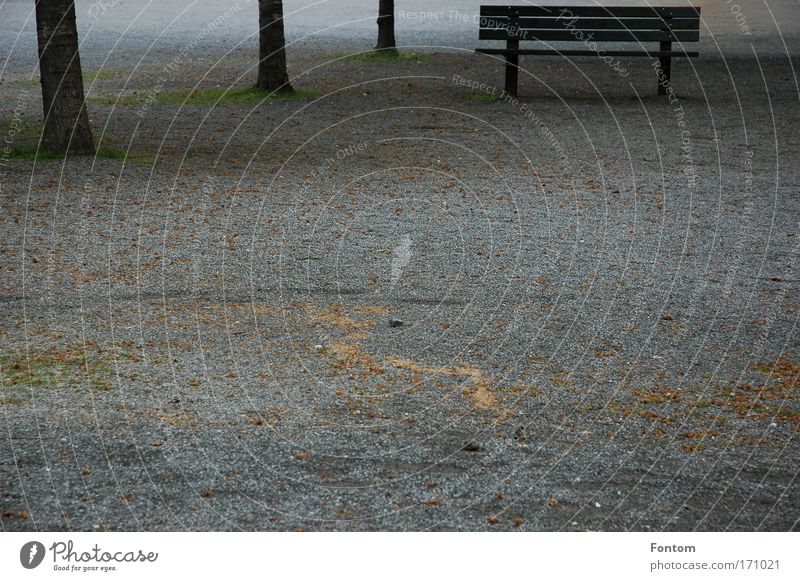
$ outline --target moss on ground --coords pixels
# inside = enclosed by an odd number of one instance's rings
[[[161,104],[180,105],[221,104],[232,103],[249,104],[272,100],[288,100],[314,97],[320,94],[317,90],[298,89],[274,92],[264,91],[254,87],[209,87],[170,91],[138,93],[124,96],[108,95],[89,99],[105,104],[126,106],[141,105],[149,102]]]
[[[82,345],[76,343],[59,350],[33,351],[0,354],[0,382],[2,389],[0,404],[11,405],[25,403],[32,389],[50,389],[60,387],[77,388],[88,385],[95,390],[111,390],[109,356],[84,349]]]
[[[354,53],[348,52],[339,52],[326,55],[327,60],[347,59],[353,62],[362,64],[377,63],[381,64],[400,61],[430,62],[431,56],[426,54],[409,52],[404,52],[393,49],[383,49],[381,50],[372,50]]]

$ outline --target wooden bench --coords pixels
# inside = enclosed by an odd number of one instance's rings
[[[698,57],[698,51],[684,51],[682,42],[699,42],[700,7],[611,7],[589,6],[480,6],[479,40],[506,40],[506,48],[477,48],[476,53],[505,56],[505,91],[516,97],[518,83],[519,55],[563,55],[613,57],[643,56],[660,59],[659,94],[666,94],[671,80],[671,57]],[[638,43],[632,50],[601,50],[597,44],[606,42]],[[583,42],[585,49],[561,50],[550,46],[551,41]],[[546,44],[548,48],[520,49],[520,41],[538,41]],[[647,50],[641,43],[659,42],[659,49]],[[672,50],[672,42],[681,43],[679,50]]]

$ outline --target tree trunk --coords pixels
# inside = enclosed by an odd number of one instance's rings
[[[285,46],[282,0],[259,0],[259,60],[257,88],[267,91],[292,91],[287,72]]]
[[[43,101],[44,127],[41,146],[44,150],[78,154],[94,154],[95,150],[86,107],[79,51],[74,0],[37,0],[35,5],[41,85]]]
[[[378,38],[375,49],[396,49],[394,30],[394,0],[379,0],[379,13],[377,21],[378,25]]]

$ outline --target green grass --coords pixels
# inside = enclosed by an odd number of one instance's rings
[[[17,79],[12,82],[16,85],[27,86],[36,86],[40,84],[39,78],[29,78],[25,79]]]
[[[408,61],[427,62],[431,60],[431,56],[426,54],[405,52],[398,51],[395,49],[383,49],[379,50],[373,50],[357,53],[343,52],[328,54],[328,60],[335,60],[341,58],[346,58],[353,62],[362,64],[375,63],[387,63],[401,61]]]
[[[156,101],[167,104],[204,104],[225,103],[256,103],[266,99],[273,100],[287,100],[307,98],[316,96],[320,93],[317,91],[301,89],[275,92],[264,91],[254,87],[236,88],[216,87],[212,88],[201,88],[188,91],[179,91],[160,93]]]
[[[12,145],[7,155],[8,158],[42,161],[60,159],[64,157],[63,152],[50,151],[39,148],[40,137],[43,129],[43,124],[25,121],[15,123],[14,143],[17,145]],[[152,163],[153,157],[140,154],[132,153],[126,157],[125,150],[112,146],[107,145],[98,148],[95,157],[103,159],[116,159],[148,163]],[[6,126],[11,127],[11,123],[0,123],[0,126]]]
[[[121,74],[120,70],[116,69],[107,69],[88,70],[83,71],[82,75],[84,82],[90,82],[98,80],[110,80],[119,77]],[[30,86],[35,86],[40,84],[40,80],[37,76],[36,78],[17,79],[12,82],[17,85]]]
[[[100,158],[114,159],[118,159],[123,160],[127,158],[126,153],[124,150],[111,146],[106,146],[97,149],[96,156]]]
[[[116,78],[120,76],[120,71],[116,69],[107,69],[103,69],[91,70],[83,71],[83,80],[91,82],[97,80],[110,80]]]
[[[42,150],[38,150],[36,146],[16,146],[11,148],[9,155],[10,158],[16,159],[35,160],[40,161],[57,159],[63,157],[63,153]]]
[[[4,398],[0,398],[0,405],[18,405],[24,403],[25,401],[24,399],[17,397],[8,397]]]
[[[129,153],[122,149],[117,148],[113,146],[105,146],[97,149],[96,154],[96,158],[113,159],[146,163],[151,163],[155,160],[150,156],[142,154]]]
[[[14,142],[22,142],[22,145],[11,146],[7,156],[11,158],[32,160],[37,159],[55,159],[61,155],[53,152],[39,152],[37,156],[37,147],[31,142],[37,142],[44,126],[40,123],[33,123],[26,121],[15,123]],[[11,128],[11,123],[3,123],[2,126]]]
[[[469,99],[474,102],[479,103],[487,103],[496,102],[502,100],[502,97],[499,95],[494,95],[487,93],[480,92],[482,93],[472,93],[469,95]]]
[[[288,100],[314,97],[320,94],[319,91],[303,89],[273,92],[263,91],[254,87],[235,88],[219,87],[212,87],[173,91],[166,91],[156,94],[153,102],[163,104],[179,105],[184,104],[195,105],[199,104],[250,103],[258,103],[265,100]],[[104,96],[91,99],[106,104],[129,105],[137,105],[145,103],[152,98],[150,93],[138,93],[133,95],[119,97],[113,96]]]
[[[37,146],[32,146],[24,146],[12,147],[9,156],[10,158],[40,161],[46,161],[64,158],[64,153],[44,150],[37,150]],[[153,163],[153,158],[146,155],[132,153],[126,156],[126,151],[112,146],[105,146],[97,149],[95,157],[99,159],[113,159],[131,161],[143,163]]]
[[[74,388],[87,385],[87,379],[95,390],[111,390],[111,369],[105,358],[84,351],[81,346],[74,344],[60,351],[52,350],[48,351],[0,355],[0,385],[5,393],[0,402],[7,404],[18,404],[24,401],[21,397],[25,390],[42,388],[65,387]]]
[[[27,121],[18,121],[14,123],[10,122],[1,122],[0,127],[6,128],[9,132],[13,127],[14,133],[14,138],[22,137],[25,138],[33,136],[37,137],[40,135],[43,128],[43,124],[38,122],[34,123]]]

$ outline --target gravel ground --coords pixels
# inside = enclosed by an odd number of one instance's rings
[[[774,3],[785,36],[776,35],[757,3],[741,3],[758,33],[752,42],[732,26],[725,3],[710,4],[707,28],[732,37],[720,45],[705,36],[702,58],[673,62],[674,100],[657,97],[654,71],[647,59],[620,59],[627,77],[595,59],[524,58],[519,102],[490,98],[503,73],[499,61],[471,54],[475,32],[427,20],[408,44],[431,46],[435,31],[458,39],[397,62],[353,62],[341,50],[367,47],[373,18],[345,33],[314,35],[289,48],[290,75],[309,96],[261,103],[147,104],[146,94],[195,87],[245,87],[254,80],[254,42],[239,43],[234,24],[252,25],[249,3],[177,61],[198,23],[211,21],[220,9],[176,3],[187,10],[175,31],[158,11],[121,34],[137,4],[120,4],[86,34],[89,3],[78,3],[92,122],[99,145],[130,153],[128,159],[8,160],[3,167],[0,224],[0,520],[3,530],[787,530],[799,528],[798,259],[800,114],[791,22],[788,3]],[[29,35],[10,45],[6,26],[0,44],[14,47],[2,68],[0,115],[5,138],[23,146],[32,135],[12,132],[15,115],[35,124],[41,108],[38,85],[29,80],[35,52]],[[292,40],[332,19],[327,6],[287,27]],[[1,8],[18,33],[30,6],[8,1]],[[349,19],[358,3],[348,3],[340,14]]]

